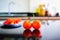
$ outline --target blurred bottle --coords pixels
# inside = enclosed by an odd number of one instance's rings
[[[58,11],[55,16],[59,16],[59,15]]]
[[[51,17],[51,15],[47,9],[45,12],[45,16],[50,17]]]
[[[38,8],[36,10],[36,14],[37,12],[38,16],[44,16],[45,14],[46,9],[45,11],[45,5],[44,4],[40,4]]]
[[[48,16],[48,11],[46,9],[45,14],[45,16]]]

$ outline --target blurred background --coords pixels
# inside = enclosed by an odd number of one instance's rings
[[[0,13],[5,12],[10,12],[8,13],[13,12],[29,12],[34,13],[36,9],[36,7],[37,9],[40,4],[44,4],[46,8],[47,10],[48,8],[48,12],[49,10],[52,15],[53,15],[57,13],[58,12],[60,16],[60,9],[59,0],[0,0]]]
[[[45,5],[45,7],[50,12],[50,14],[52,14],[52,16],[55,16],[56,13],[59,13],[59,16],[60,16],[60,5],[59,4],[60,3],[60,0],[0,0],[0,17],[4,16],[5,18],[6,16],[9,17],[9,16],[12,16],[13,17],[13,15],[10,15],[10,12],[11,14],[14,14],[15,18],[17,15],[19,18],[20,16],[27,16],[25,13],[27,13],[28,14],[28,13],[35,13],[36,10],[39,7],[40,4],[44,4]],[[30,39],[29,38],[28,39],[26,38],[26,40],[40,40],[41,39],[41,40],[60,40],[60,35],[59,35],[60,33],[59,30],[60,30],[60,20],[58,20],[56,21],[54,20],[52,21],[52,20],[48,20],[48,21],[47,20],[43,20],[44,22],[41,24],[41,28],[39,30],[36,30],[34,31],[34,29],[31,29],[31,30],[24,30],[23,26],[19,28],[16,28],[16,29],[2,29],[2,28],[0,28],[0,34],[2,34],[2,37],[0,36],[1,38],[0,38],[1,40],[7,39],[7,40],[10,39],[12,37],[12,39],[11,40],[18,40],[19,39],[19,40],[23,40],[24,39],[24,37],[22,37],[24,33],[24,31],[28,31],[25,34],[29,34],[28,37],[30,36],[35,36],[38,35],[39,37],[38,39],[35,39],[35,37],[30,37]],[[7,37],[6,37],[6,34],[12,34],[13,35],[13,37],[12,36],[11,37],[7,35]],[[3,23],[5,20],[0,20],[0,24],[3,24]],[[24,20],[22,20],[20,24],[23,25]],[[14,35],[13,34],[19,34],[17,36],[14,37]],[[32,14],[29,14],[30,16],[34,16]],[[19,35],[19,37],[21,36],[21,38],[16,37]],[[37,33],[37,34],[34,34],[34,33]],[[31,30],[33,31],[31,32]],[[42,37],[40,38],[40,36]],[[9,16],[8,15],[9,14]],[[4,34],[4,36],[3,35]],[[40,34],[42,34],[40,35]],[[10,37],[8,38],[8,37]],[[3,39],[3,38],[5,38]],[[20,13],[21,13],[21,14]],[[19,15],[20,14],[20,15]],[[57,15],[58,15],[58,14]],[[12,30],[12,31],[11,31]],[[40,33],[41,32],[41,33]],[[34,35],[33,34],[34,34]],[[26,35],[25,35],[26,36]],[[1,38],[2,38],[2,39]],[[32,39],[31,39],[32,38]]]
[[[10,10],[11,12],[34,12],[35,10],[39,6],[39,4],[43,3],[44,4],[47,6],[47,9],[48,7],[53,8],[53,9],[56,8],[57,11],[60,12],[60,5],[59,5],[59,0],[0,0],[0,12],[8,12],[9,9],[9,5],[11,10]],[[51,11],[53,11],[51,10]],[[10,5],[9,4],[10,4]]]

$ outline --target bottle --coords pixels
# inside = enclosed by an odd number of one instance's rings
[[[59,15],[58,11],[55,16],[59,16]]]
[[[36,9],[36,13],[40,16],[45,16],[45,5],[44,4],[40,4],[38,8]]]
[[[45,16],[48,16],[48,11],[46,9],[45,14]]]

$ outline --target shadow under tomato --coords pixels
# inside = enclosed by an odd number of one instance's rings
[[[0,34],[0,38],[3,38],[0,40],[4,39],[3,40],[6,38],[6,40],[9,38],[12,39],[12,38],[16,40],[40,40],[41,38],[41,34],[40,30],[32,30],[34,31],[28,30],[24,30],[23,34]]]

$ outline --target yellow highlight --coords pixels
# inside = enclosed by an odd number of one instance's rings
[[[11,24],[14,24],[14,22],[11,22]]]
[[[45,15],[45,11],[46,11],[44,8],[45,5],[44,4],[40,4],[38,8],[36,10],[36,14],[37,12],[39,16],[44,16]]]

